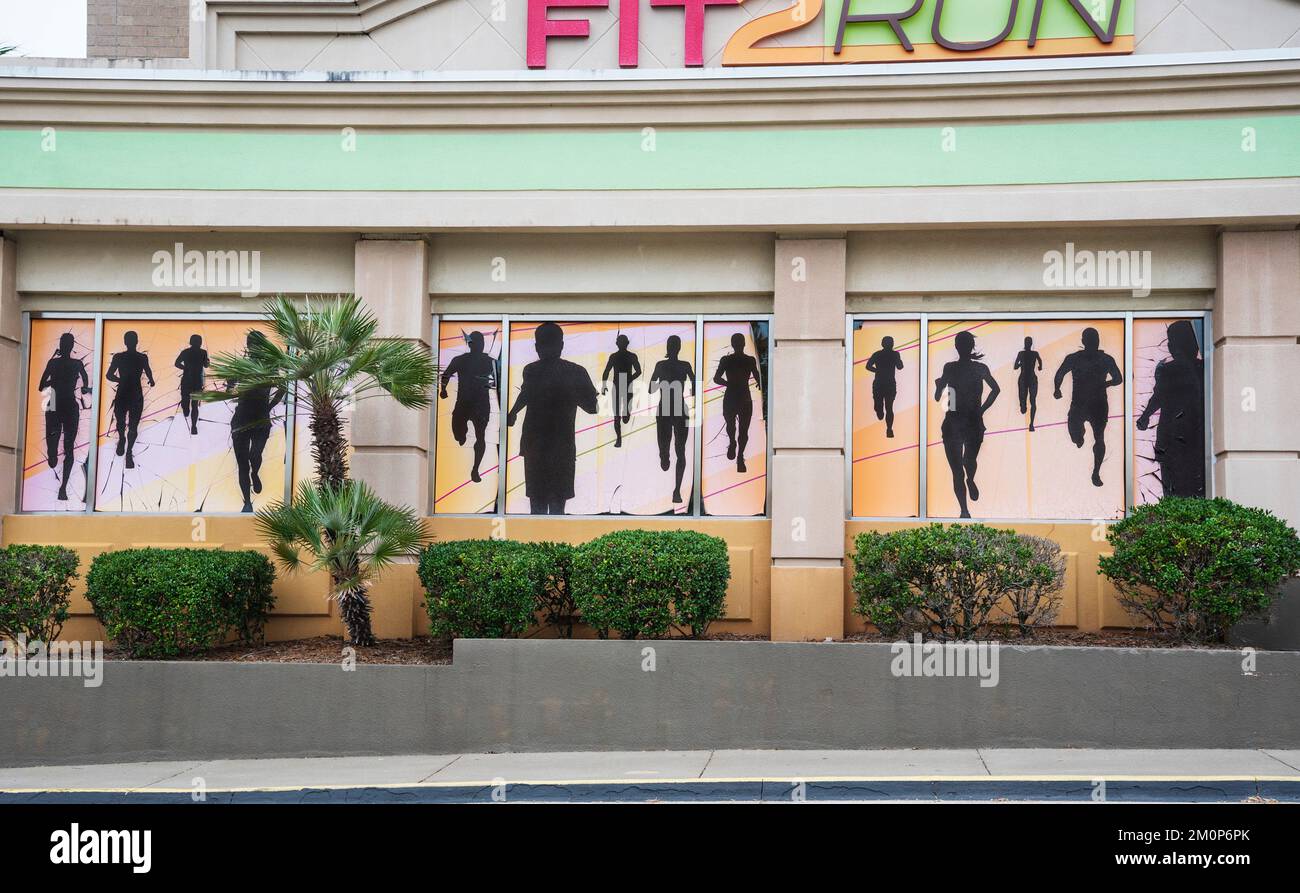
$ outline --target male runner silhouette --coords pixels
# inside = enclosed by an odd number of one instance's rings
[[[616,339],[617,350],[609,356],[602,375],[601,395],[608,393],[607,381],[612,371],[614,373],[615,385],[613,400],[614,429],[616,437],[614,447],[619,448],[622,444],[622,425],[630,420],[630,402],[632,382],[641,376],[642,372],[638,357],[627,349],[630,341],[626,335],[620,333]]]
[[[192,396],[204,389],[204,369],[210,365],[209,353],[202,348],[202,336],[195,334],[189,338],[190,347],[181,351],[174,364],[176,368],[182,370],[180,389],[180,406],[183,415],[190,423],[190,434],[196,435],[199,416],[199,401]]]
[[[92,393],[83,360],[72,356],[76,338],[70,331],[61,335],[58,349],[48,362],[38,384],[38,390],[52,389],[52,397],[45,413],[47,460],[50,468],[56,468],[59,456],[59,442],[62,438],[63,463],[57,500],[68,501],[67,485],[74,464],[76,439],[79,427],[81,405],[76,386],[77,380],[81,381],[81,395]]]
[[[1092,483],[1099,488],[1104,485],[1099,473],[1106,453],[1105,432],[1109,415],[1107,388],[1122,384],[1123,378],[1114,359],[1099,349],[1100,336],[1096,328],[1088,327],[1083,330],[1081,338],[1083,349],[1067,356],[1054,376],[1054,398],[1062,399],[1061,386],[1067,373],[1072,374],[1072,396],[1067,418],[1067,428],[1071,439],[1079,449],[1084,445],[1085,423],[1092,428],[1094,441]]]
[[[941,429],[943,445],[952,476],[954,490],[960,509],[960,518],[971,518],[967,503],[967,492],[971,500],[979,500],[979,491],[974,479],[977,469],[978,456],[985,433],[983,416],[1000,394],[999,386],[982,360],[983,356],[974,351],[975,337],[970,331],[960,331],[953,340],[959,359],[945,364],[941,376],[936,380],[935,401],[941,401],[947,391],[947,409]],[[981,401],[984,384],[989,385],[989,395]]]
[[[578,408],[591,415],[598,411],[598,396],[589,374],[581,365],[562,359],[563,329],[555,323],[547,321],[536,328],[534,338],[539,359],[525,366],[520,391],[507,417],[507,425],[513,427],[520,411],[527,409],[520,441],[520,453],[524,460],[526,492],[532,514],[563,515],[567,499],[573,498],[576,467],[575,417]]]
[[[874,374],[872,385],[872,391],[875,413],[878,419],[885,419],[887,428],[886,436],[893,439],[894,403],[897,394],[896,371],[904,369],[901,354],[894,349],[894,340],[892,336],[884,336],[881,342],[881,349],[872,354],[866,364],[866,369]]]
[[[262,483],[259,475],[265,447],[272,430],[271,412],[285,397],[284,389],[276,388],[273,394],[269,387],[244,389],[237,394],[230,424],[233,450],[238,470],[238,479],[243,501],[242,513],[254,512],[251,495],[262,491]],[[267,337],[259,330],[250,330],[245,341],[250,353],[257,343]],[[237,382],[229,381],[226,385],[227,391],[236,388]]]
[[[1018,386],[1020,409],[1022,415],[1028,413],[1029,417],[1028,431],[1035,432],[1036,402],[1038,390],[1038,372],[1044,368],[1040,353],[1033,349],[1033,337],[1025,337],[1024,348],[1017,356],[1013,368],[1020,370]]]
[[[722,356],[713,379],[714,383],[725,387],[723,399],[723,414],[729,443],[726,457],[737,460],[737,472],[746,473],[744,457],[753,410],[753,402],[749,387],[750,376],[761,388],[762,382],[756,358],[744,353],[745,336],[737,331],[731,337],[730,342],[734,352]]]
[[[114,354],[105,379],[118,385],[112,402],[118,437],[116,454],[120,456],[125,453],[125,467],[130,469],[135,467],[133,452],[144,403],[144,397],[141,376],[146,377],[151,388],[156,386],[147,354],[137,350],[138,334],[134,331],[126,331],[122,337],[126,350]]]
[[[496,361],[484,351],[484,335],[479,331],[472,331],[466,339],[469,351],[453,358],[442,373],[440,397],[448,400],[448,384],[453,377],[458,376],[457,395],[452,414],[452,432],[458,444],[464,446],[470,423],[474,428],[473,463],[471,471],[471,481],[481,482],[480,464],[485,452],[484,435],[491,411],[490,389],[497,387]]]
[[[1152,415],[1159,411],[1155,445],[1155,456],[1159,464],[1163,496],[1205,497],[1204,369],[1195,329],[1189,320],[1178,320],[1167,327],[1167,344],[1170,356],[1158,364],[1154,373],[1154,387],[1147,405],[1135,423],[1138,430],[1147,431]]]
[[[688,362],[679,359],[682,338],[673,334],[666,341],[666,358],[656,364],[649,383],[649,393],[660,393],[657,411],[656,424],[661,468],[666,471],[670,468],[669,447],[671,442],[675,447],[676,465],[675,485],[672,496],[673,503],[682,503],[681,488],[686,465],[686,446],[689,412],[686,396],[687,383],[693,396],[696,390],[695,373]]]

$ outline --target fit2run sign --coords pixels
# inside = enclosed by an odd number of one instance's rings
[[[1134,45],[1134,8],[1137,0],[796,0],[787,8],[751,19],[735,31],[722,48],[722,66],[757,66],[914,61],[946,61],[976,58],[1019,58],[1132,53]],[[639,67],[640,19],[644,0],[528,0],[527,63],[530,68],[546,68],[549,39],[590,37],[590,19],[571,13],[552,19],[552,11],[617,6],[618,65],[626,69]],[[760,0],[649,0],[649,15],[667,15],[669,8],[682,8],[684,16],[684,62],[687,67],[703,67],[705,19],[715,7],[736,6]]]

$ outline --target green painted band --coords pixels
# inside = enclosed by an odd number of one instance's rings
[[[1300,114],[1209,119],[1159,119],[1003,125],[736,128],[732,129],[643,128],[548,131],[436,131],[416,133],[266,132],[259,131],[0,129],[0,186],[22,188],[356,191],[364,190],[433,191],[834,188],[1222,180],[1300,176]]]

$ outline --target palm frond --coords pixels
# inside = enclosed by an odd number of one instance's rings
[[[398,559],[415,555],[427,540],[421,520],[412,509],[390,505],[379,498],[369,486],[360,481],[346,481],[339,487],[308,482],[300,485],[292,503],[275,505],[258,513],[256,519],[258,532],[267,541],[279,561],[291,572],[306,568],[330,573],[334,596],[366,584],[383,569]]]

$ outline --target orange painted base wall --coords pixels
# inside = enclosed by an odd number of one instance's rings
[[[712,521],[707,519],[611,518],[505,518],[434,518],[425,520],[430,537],[440,541],[498,536],[528,541],[551,540],[579,543],[611,530],[628,528],[697,529],[728,540],[733,576],[728,590],[726,618],[713,626],[710,631],[737,634],[766,634],[770,627],[770,522],[765,519]],[[103,633],[84,595],[84,577],[94,557],[104,551],[144,546],[252,549],[270,554],[258,541],[252,517],[132,516],[79,516],[15,515],[4,517],[3,543],[58,544],[74,549],[81,557],[80,579],[72,597],[72,615],[61,636],[66,639],[99,639]],[[293,576],[280,571],[276,586],[277,603],[266,632],[269,640],[281,640],[343,634],[336,606],[325,597],[329,587],[323,574]],[[422,605],[424,594],[412,562],[387,569],[371,590],[374,629],[379,638],[402,638],[429,632],[429,621]]]
[[[729,520],[649,518],[431,518],[426,520],[429,535],[439,541],[500,536],[528,541],[551,540],[579,543],[611,530],[629,528],[696,529],[727,539],[733,577],[727,594],[727,615],[711,632],[766,636],[770,631],[770,523],[767,519]],[[75,518],[35,515],[15,515],[4,518],[3,543],[64,544],[77,551],[81,558],[80,579],[72,600],[72,616],[64,630],[64,638],[95,639],[103,635],[84,595],[84,576],[96,554],[109,550],[142,546],[253,549],[269,554],[257,539],[252,518],[223,516],[201,519],[189,516],[83,516]],[[1108,581],[1097,574],[1097,559],[1106,552],[1106,541],[1095,542],[1090,524],[1015,524],[1014,529],[1059,541],[1067,555],[1068,567],[1059,624],[1087,630],[1135,625],[1121,608]],[[326,599],[327,583],[322,575],[293,576],[281,572],[276,585],[277,604],[268,628],[268,639],[281,640],[343,633],[336,606]],[[429,624],[413,562],[388,569],[372,589],[375,631],[380,638],[401,638],[428,633]],[[852,613],[851,562],[846,561],[843,597],[845,628],[850,633],[865,629],[862,619]],[[854,536],[863,531],[900,529],[916,523],[848,522],[846,529],[846,554],[852,549]]]

